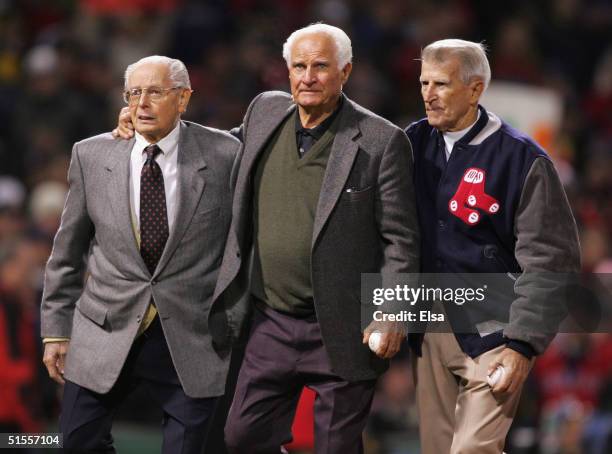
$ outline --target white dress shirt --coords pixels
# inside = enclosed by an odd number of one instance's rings
[[[155,159],[161,170],[163,175],[168,221],[169,232],[172,232],[174,223],[177,205],[177,191],[178,169],[177,161],[179,137],[180,133],[180,121],[172,131],[157,143],[162,152]],[[130,206],[135,227],[140,233],[140,177],[143,166],[146,161],[146,154],[143,149],[152,144],[136,131],[135,136],[135,143],[131,151],[130,174]]]

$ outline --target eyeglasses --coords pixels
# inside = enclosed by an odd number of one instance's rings
[[[149,96],[149,99],[154,102],[161,100],[163,96],[164,97],[166,93],[172,90],[186,88],[184,87],[172,87],[168,88],[154,87],[150,87],[146,88],[135,88],[128,90],[123,93],[123,97],[124,101],[128,104],[132,104],[138,102],[140,98],[143,93]]]

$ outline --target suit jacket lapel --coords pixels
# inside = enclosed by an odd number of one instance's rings
[[[202,170],[206,169],[206,163],[203,157],[202,147],[206,144],[198,143],[186,124],[181,123],[177,160],[178,169],[177,176],[177,204],[176,217],[173,224],[173,228],[170,234],[154,275],[158,276],[166,265],[179,244],[188,227],[204,191],[205,181]]]
[[[110,175],[110,179],[108,187],[108,195],[112,211],[120,233],[121,240],[125,242],[130,255],[130,259],[135,263],[147,274],[149,273],[138,248],[137,240],[135,235],[130,206],[130,193],[129,182],[130,162],[131,152],[134,145],[135,139],[128,140],[130,141],[120,140],[116,141],[113,148],[109,151],[107,160],[105,164],[105,169]]]
[[[244,227],[250,223],[245,221],[243,217],[248,215],[250,204],[248,197],[252,194],[249,186],[252,180],[253,167],[273,134],[289,115],[295,111],[296,105],[292,104],[280,114],[267,116],[259,123],[255,124],[256,119],[253,120],[253,124],[249,126],[248,138],[244,138],[246,146],[238,174],[236,186],[236,199],[233,205],[239,209],[234,213],[239,231],[237,233],[241,242],[244,237]]]
[[[282,114],[280,118],[271,115],[265,118],[263,123],[251,126],[248,132],[249,136],[243,159],[243,164],[240,170],[244,170],[245,175],[250,175],[254,164],[275,131],[284,121],[287,117],[295,111],[295,104],[291,104]]]
[[[337,131],[330,154],[320,192],[314,223],[312,244],[313,248],[320,233],[340,196],[348,178],[359,148],[358,142],[355,140],[360,134],[357,124],[358,120],[356,112],[349,99],[345,98]]]

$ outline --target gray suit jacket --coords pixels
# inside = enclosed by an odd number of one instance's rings
[[[311,269],[315,306],[324,344],[335,372],[345,379],[353,381],[376,378],[386,367],[386,362],[378,358],[362,343],[360,289],[361,273],[380,273],[387,275],[419,271],[419,241],[412,176],[413,163],[410,143],[401,129],[346,98],[340,113],[338,131],[335,137],[323,181],[314,222]],[[223,319],[217,326],[226,323],[226,335],[237,332],[250,306],[249,278],[252,252],[252,183],[257,161],[274,131],[296,108],[287,92],[266,92],[255,98],[248,109],[240,131],[243,141],[243,152],[235,188],[232,224],[215,293],[215,306],[210,317]]]
[[[151,276],[140,255],[131,221],[128,181],[130,154],[134,141],[113,139],[109,132],[74,144],[69,172],[70,189],[47,267],[42,305],[42,337],[71,337],[65,370],[65,378],[98,393],[109,392],[119,375],[151,298],[155,301],[173,362],[184,390],[192,398],[223,395],[230,351],[226,345],[213,345],[208,324],[208,317],[227,233],[231,220],[231,194],[232,170],[237,158],[239,142],[227,133],[181,121],[178,151],[178,183],[176,219],[157,268]],[[90,273],[83,287],[83,280],[86,269]]]

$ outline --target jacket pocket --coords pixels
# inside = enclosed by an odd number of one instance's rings
[[[374,191],[373,192],[374,186],[370,186],[362,189],[356,188],[348,188],[344,190],[345,197],[351,202],[356,201],[360,201],[368,198],[372,195]]]
[[[210,221],[218,217],[220,211],[220,207],[216,207],[208,210],[196,212],[193,217],[191,223],[194,224]]]
[[[508,278],[514,282],[516,282],[521,273],[512,273],[509,266],[506,263],[498,254],[498,247],[493,244],[486,244],[483,249],[483,256],[487,259],[491,260],[499,266],[505,273]]]
[[[76,306],[79,311],[87,318],[96,324],[102,327],[105,322],[107,317],[108,309],[101,304],[85,298],[81,298]]]

